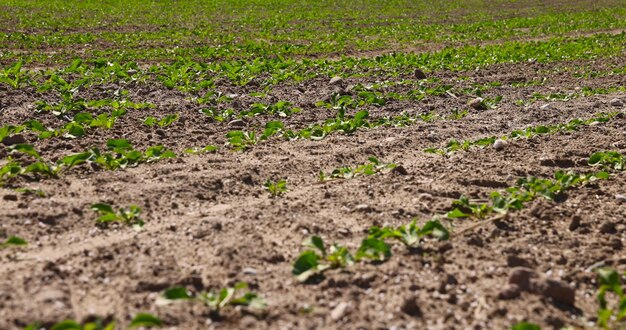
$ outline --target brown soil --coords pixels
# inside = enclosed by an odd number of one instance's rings
[[[37,320],[47,325],[70,317],[81,321],[96,316],[114,318],[125,323],[137,312],[150,312],[162,318],[169,327],[180,329],[230,328],[311,328],[504,329],[523,319],[550,329],[568,325],[585,328],[597,313],[595,267],[604,265],[626,270],[626,205],[614,197],[625,192],[626,176],[617,173],[607,180],[568,191],[557,203],[539,199],[521,211],[476,226],[476,220],[456,220],[446,224],[456,233],[449,242],[425,241],[421,248],[412,252],[394,245],[392,258],[380,264],[361,262],[345,270],[328,271],[322,282],[300,285],[290,273],[304,239],[313,234],[355,250],[371,225],[401,225],[416,217],[422,222],[450,209],[451,202],[462,194],[475,199],[486,199],[492,191],[512,186],[517,178],[530,175],[550,178],[556,170],[591,171],[585,160],[599,149],[626,152],[626,120],[622,114],[608,123],[584,127],[578,131],[514,141],[503,150],[475,149],[445,157],[424,153],[425,148],[442,145],[451,138],[470,139],[503,134],[533,125],[563,123],[572,119],[621,109],[608,101],[617,97],[626,102],[625,94],[599,95],[552,103],[549,109],[540,109],[542,101],[523,108],[514,103],[535,93],[572,92],[578,87],[625,86],[626,78],[620,74],[580,80],[572,75],[577,68],[601,72],[626,65],[623,58],[583,62],[494,66],[480,71],[428,73],[461,90],[473,83],[504,82],[484,93],[483,97],[505,96],[496,110],[474,111],[460,120],[442,120],[405,127],[363,130],[351,135],[335,134],[321,141],[271,139],[245,152],[231,152],[225,147],[215,154],[191,155],[112,172],[94,170],[88,166],[76,167],[55,180],[11,182],[11,186],[42,189],[46,198],[0,190],[0,234],[25,237],[29,246],[0,250],[0,329],[17,329]],[[180,153],[187,147],[224,144],[228,125],[209,121],[189,99],[190,95],[152,84],[127,86],[134,101],[156,103],[158,109],[131,111],[110,130],[94,129],[84,138],[38,140],[28,132],[25,136],[48,160],[95,146],[103,148],[107,138],[127,138],[139,149],[160,143]],[[218,319],[203,304],[185,303],[161,306],[154,303],[166,288],[181,285],[198,292],[232,285],[241,280],[267,299],[268,307],[264,312],[228,307]],[[273,88],[265,103],[289,100],[304,111],[284,119],[286,125],[297,128],[335,116],[332,111],[314,107],[314,103],[327,97],[337,88],[318,78],[298,85],[284,83]],[[503,300],[511,274],[523,267],[575,289],[575,303],[564,303],[564,297],[527,291]],[[423,102],[393,101],[382,107],[367,107],[373,117],[430,111],[447,117],[455,108],[467,109],[468,96],[427,97]],[[138,232],[126,226],[97,227],[89,205],[103,200],[118,206],[141,205],[146,225]],[[389,173],[319,184],[317,173],[365,163],[368,155],[404,166],[406,174]],[[55,96],[30,90],[1,90],[3,123],[18,123],[33,117],[33,102]],[[223,85],[217,90],[242,95],[222,108],[245,109],[259,99],[248,96],[255,88]],[[147,115],[161,115],[180,112],[181,121],[161,130],[140,124]],[[289,191],[282,197],[271,199],[262,187],[266,179],[287,179]],[[409,73],[398,78],[374,76],[347,80],[344,86],[410,79]],[[545,85],[513,88],[508,82],[537,80],[547,76]],[[121,86],[104,86],[80,92],[92,98]],[[64,121],[51,116],[36,115],[45,125],[60,126]],[[384,88],[402,94],[415,88],[415,83]],[[244,120],[249,129],[261,127],[268,117]],[[5,158],[10,150],[2,145],[0,155]]]

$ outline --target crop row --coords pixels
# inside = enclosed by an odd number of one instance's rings
[[[483,46],[465,46],[445,49],[429,53],[395,53],[364,58],[346,57],[332,61],[325,59],[257,58],[253,60],[235,60],[205,63],[180,56],[174,63],[154,65],[145,70],[141,70],[138,65],[126,59],[126,63],[106,60],[90,60],[91,65],[87,66],[82,60],[76,60],[68,67],[61,70],[55,74],[80,74],[79,85],[88,86],[95,81],[101,82],[128,81],[141,82],[148,73],[168,87],[189,91],[198,91],[212,87],[218,79],[225,79],[234,85],[243,86],[255,80],[262,86],[271,86],[283,81],[302,82],[316,77],[349,76],[361,76],[368,73],[377,75],[384,74],[390,76],[404,75],[416,68],[421,68],[428,71],[441,70],[463,71],[500,63],[520,63],[529,61],[546,62],[569,60],[585,60],[609,56],[617,56],[623,53],[626,34],[599,34],[587,37],[569,38],[554,38],[546,41],[514,42]],[[4,68],[0,74],[0,82],[16,87],[26,86],[33,80],[32,75],[19,70],[21,64]],[[48,72],[48,76],[56,73]]]

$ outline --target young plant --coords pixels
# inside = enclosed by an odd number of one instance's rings
[[[373,157],[369,157],[368,159],[370,163],[359,166],[355,168],[345,167],[338,168],[334,170],[329,174],[326,174],[322,171],[320,171],[319,178],[320,181],[326,181],[334,179],[348,179],[363,175],[372,175],[384,171],[391,170],[398,165],[393,163],[385,164],[380,162],[377,158]]]
[[[144,224],[143,220],[140,219],[141,208],[135,205],[131,205],[130,207],[126,208],[120,208],[116,212],[111,205],[104,203],[97,203],[90,206],[92,210],[99,214],[97,221],[99,223],[121,222],[127,225],[132,225],[138,227],[142,227]]]
[[[267,180],[264,184],[265,189],[270,193],[271,197],[276,197],[280,196],[286,192],[287,192],[287,184],[286,180],[282,179],[274,183],[273,181]]]
[[[598,313],[598,324],[604,329],[620,329],[626,325],[626,282],[623,284],[619,274],[616,270],[609,268],[603,268],[598,270],[598,279],[600,286],[597,296],[600,307]],[[607,299],[607,293],[613,293],[618,303],[610,307]]]
[[[248,290],[248,283],[238,283],[233,287],[227,287],[217,291],[206,292],[193,294],[183,287],[176,287],[166,290],[163,295],[163,299],[159,302],[166,304],[174,300],[183,300],[200,301],[209,307],[211,311],[219,315],[220,310],[228,306],[245,306],[254,309],[262,310],[266,308],[266,303],[264,298],[253,292]]]
[[[375,226],[370,228],[369,232],[368,239],[376,239],[380,240],[393,239],[397,240],[410,248],[414,248],[418,247],[421,239],[426,236],[432,236],[440,240],[448,240],[450,236],[449,231],[437,220],[427,221],[421,229],[417,224],[418,221],[414,220],[406,225],[402,225],[396,228],[387,227],[381,228]]]
[[[354,258],[346,248],[340,245],[334,244],[327,250],[323,241],[319,236],[312,236],[303,243],[307,249],[301,253],[294,263],[292,273],[299,281],[304,282],[313,277],[321,274],[326,270],[330,269],[343,268],[354,264]]]
[[[27,245],[27,242],[23,239],[19,237],[15,236],[12,236],[8,238],[2,243],[0,243],[0,250],[11,246],[22,246]]]

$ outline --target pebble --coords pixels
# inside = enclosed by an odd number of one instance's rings
[[[246,275],[256,275],[257,273],[257,271],[253,268],[247,267],[242,270],[242,273]]]
[[[2,140],[2,144],[9,146],[18,144],[22,144],[26,143],[26,140],[23,135],[19,134],[14,134],[16,135],[6,137],[3,139]]]
[[[343,81],[342,77],[336,76],[332,78],[331,79],[329,83],[331,85],[337,85],[342,83]]]
[[[569,226],[569,230],[572,231],[573,231],[580,227],[581,223],[581,219],[580,215],[573,215],[571,218],[571,220]]]
[[[245,126],[245,122],[243,120],[237,119],[229,122],[228,125],[230,127],[241,127]]]
[[[623,102],[619,99],[617,98],[613,98],[615,99],[611,99],[609,103],[610,105],[615,107],[619,107],[623,106]]]
[[[412,296],[405,299],[402,306],[402,312],[403,312],[408,315],[415,317],[422,317],[423,315],[422,311],[417,303],[417,298]]]
[[[415,69],[414,75],[417,80],[419,80],[426,79],[427,77],[425,73],[421,70],[419,69]]]
[[[493,145],[495,150],[500,151],[504,149],[507,145],[508,144],[507,141],[501,139],[497,139],[494,143]]]
[[[331,311],[330,316],[332,320],[337,321],[344,317],[344,316],[348,314],[350,306],[349,304],[345,302],[341,302]]]
[[[541,110],[547,110],[551,108],[551,104],[547,103],[548,104],[545,104],[541,106],[540,107]]]
[[[469,102],[469,106],[477,110],[483,110],[485,109],[482,102],[483,102],[483,98],[479,97],[477,97]]]
[[[355,205],[354,211],[366,212],[370,212],[371,210],[370,206],[367,204],[360,204],[356,206]]]
[[[626,195],[620,194],[616,194],[615,197],[617,201],[622,202],[626,202]]]

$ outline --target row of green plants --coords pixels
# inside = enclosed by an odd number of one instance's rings
[[[496,140],[500,139],[504,140],[529,139],[538,136],[578,130],[581,126],[587,126],[598,123],[604,123],[608,122],[614,117],[622,112],[611,112],[609,113],[599,113],[587,119],[576,118],[564,123],[549,125],[543,125],[533,126],[520,130],[515,130],[507,135],[499,137],[495,136],[491,136],[474,140],[467,140],[459,141],[455,139],[449,140],[444,147],[438,148],[428,148],[424,150],[425,152],[443,155],[445,156],[458,151],[467,151],[474,147],[483,148],[492,146]]]
[[[364,58],[344,57],[335,61],[320,59],[260,58],[249,61],[237,60],[205,63],[201,61],[194,61],[184,56],[169,64],[162,63],[143,70],[133,63],[127,64],[98,59],[92,60],[93,66],[78,59],[68,68],[57,71],[48,71],[40,77],[51,77],[43,81],[35,78],[38,74],[22,70],[23,61],[0,70],[0,82],[15,88],[33,85],[42,90],[55,89],[62,93],[63,101],[56,104],[41,104],[42,108],[51,108],[61,112],[64,108],[82,106],[72,97],[79,86],[87,87],[95,83],[145,81],[146,76],[151,76],[160,81],[168,88],[175,88],[185,91],[198,91],[214,88],[216,79],[225,79],[235,85],[246,85],[252,81],[261,79],[261,86],[270,86],[286,80],[300,82],[317,77],[330,77],[339,75],[344,77],[359,76],[372,72],[377,75],[398,76],[417,67],[428,71],[441,70],[463,71],[500,63],[520,63],[528,61],[548,62],[564,60],[585,60],[606,56],[617,56],[621,54],[626,34],[597,34],[589,37],[567,38],[553,38],[547,41],[509,42],[494,45],[453,47],[430,53],[395,53]],[[71,76],[79,76],[70,83],[60,75],[64,74],[68,80]]]

